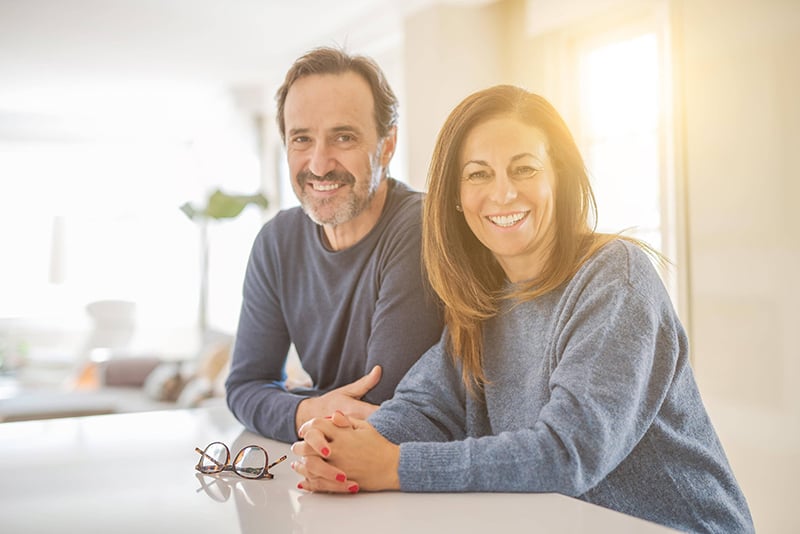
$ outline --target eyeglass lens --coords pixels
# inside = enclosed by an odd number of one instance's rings
[[[268,459],[267,455],[264,449],[254,446],[249,446],[242,449],[237,455],[234,461],[233,467],[235,472],[241,476],[247,478],[258,478],[262,476],[267,467]]]
[[[205,473],[216,473],[222,471],[225,466],[229,463],[229,452],[226,446],[221,443],[216,442],[207,446],[201,457],[200,466],[200,470]]]
[[[228,467],[230,460],[230,452],[226,445],[219,442],[214,442],[206,447],[201,456],[199,470],[204,473],[219,473],[227,468],[246,478],[259,478],[263,476],[267,468],[268,456],[263,448],[253,445],[245,447],[238,452],[231,467]]]

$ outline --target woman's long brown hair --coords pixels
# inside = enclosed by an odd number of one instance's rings
[[[500,85],[474,93],[457,105],[447,118],[437,138],[427,178],[427,194],[424,202],[422,256],[429,280],[445,306],[445,322],[449,332],[448,350],[454,359],[462,364],[462,378],[470,391],[475,394],[486,382],[482,364],[483,323],[497,314],[501,299],[507,298],[519,302],[533,299],[557,288],[572,278],[587,259],[606,243],[617,238],[633,241],[652,253],[648,246],[631,238],[595,232],[592,221],[596,220],[596,204],[583,159],[565,122],[551,104],[542,97],[514,86]],[[497,116],[508,116],[541,130],[548,141],[548,153],[556,175],[555,210],[555,232],[546,252],[548,256],[544,269],[536,278],[517,285],[513,292],[504,292],[507,278],[492,253],[477,239],[456,207],[460,193],[459,158],[465,138],[474,127]]]

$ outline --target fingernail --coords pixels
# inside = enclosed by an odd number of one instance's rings
[[[346,480],[346,476],[342,473],[340,473],[336,475],[336,480],[339,482],[343,482]]]
[[[293,471],[295,468],[295,463],[293,460],[290,464],[290,467]]]
[[[332,419],[332,416],[326,416],[323,418],[328,419]]]
[[[357,493],[359,490],[359,485],[354,483],[347,488],[350,493]]]
[[[336,410],[335,413],[340,414],[338,415],[344,416],[343,412],[339,411],[341,410]]]
[[[300,489],[304,489],[301,481],[297,484],[297,488]]]
[[[323,447],[321,450],[321,454],[326,457],[328,457],[330,453],[330,451],[327,447]]]

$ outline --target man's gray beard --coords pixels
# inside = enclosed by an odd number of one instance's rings
[[[336,210],[325,219],[316,213],[318,207],[324,207],[328,204],[336,201],[336,199],[324,200],[320,202],[316,203],[309,202],[305,194],[300,200],[302,208],[309,218],[317,224],[325,226],[337,226],[351,220],[361,214],[364,210],[368,208],[374,198],[378,188],[379,183],[372,187],[365,198],[360,199],[355,191],[351,191],[344,203]]]
[[[302,209],[315,223],[325,226],[337,226],[351,220],[361,214],[371,203],[388,169],[382,169],[381,176],[376,178],[375,173],[378,169],[379,159],[383,141],[380,142],[377,152],[370,159],[372,176],[368,186],[367,194],[363,199],[359,199],[359,191],[354,190],[358,184],[356,178],[348,172],[333,172],[320,179],[331,177],[334,181],[348,185],[352,188],[348,197],[339,209],[326,218],[322,218],[315,210],[315,206],[310,203],[305,193],[305,184],[317,177],[307,170],[295,177],[304,193],[299,199]],[[329,202],[324,200],[317,205],[323,207]]]

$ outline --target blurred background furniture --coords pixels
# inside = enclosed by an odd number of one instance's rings
[[[223,402],[224,388],[233,340],[232,336],[213,331],[198,332],[198,348],[183,354],[136,346],[136,307],[134,303],[121,300],[104,300],[90,303],[85,307],[91,325],[75,355],[65,354],[63,361],[27,357],[19,361],[17,367],[0,375],[0,422],[67,417],[194,407],[204,403]]]

